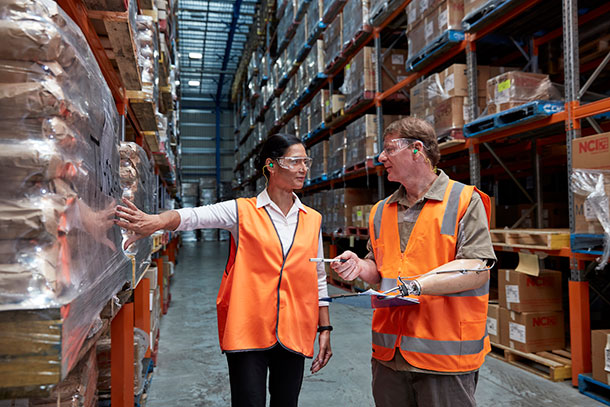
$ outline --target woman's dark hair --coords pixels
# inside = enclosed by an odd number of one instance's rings
[[[283,156],[288,148],[296,144],[304,145],[301,140],[295,136],[290,134],[279,133],[271,136],[265,141],[255,163],[257,169],[263,171],[267,158],[276,159]]]

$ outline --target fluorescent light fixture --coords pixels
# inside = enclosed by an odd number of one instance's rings
[[[176,80],[175,83],[176,86],[179,86],[180,85],[180,81],[178,80]]]
[[[189,58],[192,59],[202,59],[202,53],[194,52],[189,52]]]
[[[188,83],[189,86],[194,87],[198,87],[200,85],[200,81],[194,80],[189,80]]]

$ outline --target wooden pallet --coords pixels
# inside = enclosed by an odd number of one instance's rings
[[[558,350],[530,353],[522,352],[503,345],[491,342],[492,351],[489,355],[494,358],[502,360],[510,364],[552,381],[562,381],[571,379],[572,370],[571,369],[571,355],[569,351],[565,350]]]
[[[157,108],[154,101],[153,101],[148,93],[140,91],[133,91],[129,90],[125,92],[130,105],[133,110],[140,127],[140,131],[147,132],[151,131],[154,132],[158,131],[156,116]]]
[[[497,246],[508,247],[536,249],[555,250],[570,246],[570,236],[569,229],[491,229],[492,243]]]
[[[93,25],[103,44],[109,59],[115,62],[124,85],[126,89],[141,90],[142,86],[140,68],[138,62],[135,35],[136,31],[133,23],[137,12],[137,5],[136,0],[117,1],[113,0],[83,0],[88,9],[87,13]]]

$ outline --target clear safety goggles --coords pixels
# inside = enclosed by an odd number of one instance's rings
[[[308,171],[311,167],[313,159],[309,157],[280,157],[276,159],[279,166],[285,169],[292,170],[296,170],[303,166],[305,166]]]
[[[397,138],[385,141],[384,142],[384,148],[381,153],[385,153],[388,156],[392,156],[409,147],[415,142],[420,140],[409,138]]]

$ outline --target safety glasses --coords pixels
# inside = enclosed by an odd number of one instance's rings
[[[276,159],[279,166],[285,169],[292,170],[296,170],[303,166],[305,166],[308,171],[311,166],[312,162],[312,158],[308,157],[280,157]]]
[[[403,150],[407,148],[415,142],[419,140],[415,139],[407,138],[397,138],[393,139],[384,141],[384,148],[381,153],[385,153],[388,156],[393,156]]]

